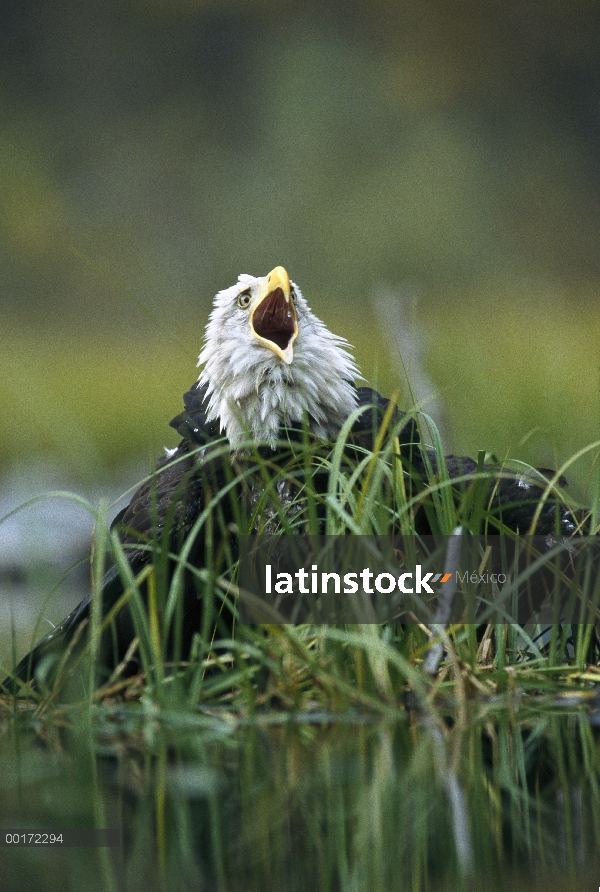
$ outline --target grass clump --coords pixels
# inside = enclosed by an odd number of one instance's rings
[[[444,657],[432,678],[421,671],[423,659],[435,635],[431,624],[417,621],[374,625],[357,623],[247,626],[239,624],[238,535],[397,536],[448,535],[460,528],[464,537],[482,533],[515,538],[493,506],[502,473],[525,474],[538,480],[539,499],[533,514],[535,523],[548,502],[570,509],[583,530],[599,532],[598,484],[592,507],[585,512],[571,502],[557,483],[568,462],[550,479],[521,463],[488,463],[480,455],[477,470],[451,475],[435,425],[427,416],[418,417],[423,436],[432,442],[426,450],[409,443],[414,417],[397,415],[393,400],[368,438],[356,436],[356,424],[364,410],[356,409],[333,444],[315,443],[302,431],[280,443],[276,453],[248,442],[248,450],[231,459],[226,441],[217,442],[195,456],[204,471],[203,505],[181,541],[172,535],[176,502],[164,525],[156,524],[154,535],[135,542],[108,524],[105,505],[94,511],[95,529],[91,563],[91,606],[85,621],[45,673],[41,670],[35,690],[22,689],[38,703],[38,710],[52,709],[67,696],[91,703],[148,699],[162,705],[175,703],[192,709],[203,703],[250,714],[267,709],[290,711],[366,709],[391,715],[403,710],[408,690],[422,703],[450,705],[503,692],[556,693],[565,689],[586,695],[600,676],[598,643],[593,622],[537,625],[453,623],[443,631]],[[125,656],[107,671],[103,661],[116,623],[124,613],[129,617],[131,645]],[[198,626],[188,629],[190,590],[202,610],[193,613]],[[578,461],[584,452],[593,456],[593,476],[598,477],[598,443],[572,458]],[[146,553],[138,573],[132,568],[131,553]],[[106,601],[111,587],[119,594]]]
[[[414,475],[406,429],[411,420],[388,413],[367,446],[354,437],[350,418],[334,444],[316,444],[303,435],[282,442],[277,454],[254,447],[225,466],[218,487],[208,471],[203,505],[182,540],[171,534],[171,522],[136,540],[109,524],[107,505],[93,510],[95,529],[91,563],[92,604],[85,625],[37,676],[35,688],[0,697],[0,817],[4,826],[122,827],[123,851],[64,855],[62,877],[75,877],[72,888],[170,890],[247,888],[416,890],[438,888],[502,888],[548,888],[548,878],[561,877],[560,889],[576,888],[583,876],[594,875],[600,826],[600,768],[590,716],[597,710],[600,670],[594,624],[556,622],[548,624],[434,622],[240,624],[239,535],[261,533],[275,542],[303,534],[355,537],[400,535],[416,547],[425,527],[439,535],[460,529],[463,538],[500,527],[493,500],[497,466],[487,470],[482,456],[476,471],[452,478],[435,431],[420,474]],[[131,619],[131,641],[122,661],[107,666],[106,654],[123,614]],[[42,882],[34,862],[16,850],[7,853],[7,871]],[[204,608],[190,638],[185,610],[190,591]],[[222,441],[197,457],[205,469],[230,453]],[[434,671],[424,669],[436,637],[444,646]],[[564,503],[565,495],[544,477],[542,495]],[[580,519],[597,533],[598,504]],[[515,536],[500,526],[503,541]]]

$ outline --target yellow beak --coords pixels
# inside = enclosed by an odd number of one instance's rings
[[[291,289],[289,277],[286,270],[278,265],[265,278],[251,310],[250,323],[253,335],[261,344],[269,348],[288,365],[293,362],[293,345],[298,335],[298,326],[295,308],[291,298]]]

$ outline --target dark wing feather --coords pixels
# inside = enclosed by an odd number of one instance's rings
[[[521,474],[486,464],[483,470],[489,473],[490,479],[485,492],[492,514],[500,524],[522,534],[528,533],[546,489],[545,481],[554,478],[554,472],[547,469],[537,469],[537,473]],[[415,420],[396,409],[390,427],[396,427],[401,420],[407,419],[399,431],[400,447],[406,470],[418,489],[419,481],[426,481],[428,477],[426,454],[434,475],[440,473],[435,452],[431,449],[423,447]],[[373,448],[377,431],[390,402],[371,388],[357,388],[358,405],[368,407],[353,427],[354,441],[369,449]],[[538,535],[571,537],[580,528],[580,519],[564,506],[555,494],[550,493],[543,505],[533,533]],[[449,477],[457,482],[457,490],[464,492],[478,471],[477,463],[469,457],[451,454],[444,457]],[[423,511],[417,519],[418,532],[424,534],[430,531]],[[567,480],[562,475],[556,483],[562,488],[567,486]]]
[[[206,446],[217,436],[213,426],[207,424],[202,405],[203,391],[195,385],[184,397],[185,410],[170,423],[184,437],[175,452],[159,460],[155,471],[135,492],[128,506],[119,513],[110,528],[119,530],[119,537],[134,575],[138,574],[153,557],[157,543],[163,543],[171,552],[177,552],[194,525],[204,505],[204,491],[208,476],[209,491],[215,492],[224,484],[223,459],[201,464],[198,447]],[[43,638],[17,666],[13,676],[24,681],[35,676],[42,663],[56,663],[82,623],[90,617],[91,593],[86,598],[50,633]],[[123,659],[134,636],[134,628],[129,610],[123,609],[117,615],[113,628],[106,632],[102,660],[108,673]],[[184,622],[190,638],[200,628],[200,602],[188,573],[185,588]],[[105,574],[102,591],[102,607],[104,616],[116,604],[123,592],[123,585],[116,567],[112,566]],[[199,537],[189,558],[194,565],[202,567],[203,557],[202,541]],[[8,678],[3,685],[12,690],[18,687]]]
[[[181,437],[193,444],[202,446],[219,438],[220,433],[212,423],[207,422],[206,415],[203,403],[206,395],[207,387],[196,382],[183,397],[185,410],[170,421],[170,425],[179,433]]]

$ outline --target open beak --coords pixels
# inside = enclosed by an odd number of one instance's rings
[[[293,346],[298,334],[298,326],[296,312],[291,297],[290,279],[284,267],[278,266],[267,275],[251,311],[250,323],[253,334],[259,342],[270,349],[288,365],[293,362]]]

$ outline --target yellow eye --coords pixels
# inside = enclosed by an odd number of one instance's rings
[[[297,298],[295,290],[292,289],[290,295],[291,299],[293,304],[296,304],[297,300]]]
[[[244,309],[248,307],[251,301],[251,296],[249,291],[243,291],[238,297],[238,304],[240,308]]]

